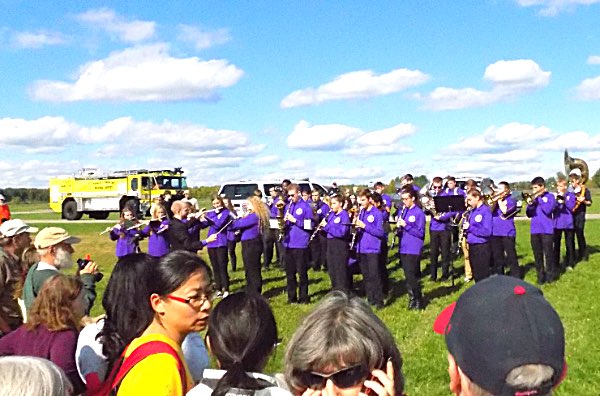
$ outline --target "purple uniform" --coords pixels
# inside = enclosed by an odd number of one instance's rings
[[[466,198],[466,192],[462,189],[458,187],[451,189],[447,187],[443,190],[444,195],[451,196],[461,195]]]
[[[122,239],[121,234],[121,230],[126,226],[120,224],[111,229],[110,234],[110,240],[116,241],[116,256],[120,258],[128,254],[135,253],[137,250],[137,238],[135,237],[139,235],[139,232],[136,228],[128,230],[126,229],[123,231],[125,235]]]
[[[457,212],[445,212],[440,214],[439,218],[435,218],[434,216],[431,216],[430,226],[429,227],[430,231],[445,231],[450,229],[450,222]],[[446,196],[449,194],[442,192],[437,196]]]
[[[279,197],[275,197],[273,201],[269,206],[268,204],[269,208],[270,218],[277,218],[279,212],[276,204],[282,199]]]
[[[467,244],[480,244],[488,242],[490,240],[492,233],[492,216],[489,206],[481,204],[479,207],[472,210],[468,219],[469,227],[467,230]]]
[[[496,205],[492,213],[492,236],[512,237],[516,237],[516,230],[514,222],[514,215],[509,218],[504,217],[513,213],[517,210],[517,205],[515,199],[509,195],[501,201],[508,203],[507,204],[506,214],[502,213],[498,205]]]
[[[527,217],[531,218],[531,234],[554,234],[553,228],[554,228],[552,216],[555,204],[555,200],[554,195],[546,191],[542,195],[535,198],[532,205],[527,205],[526,212]]]
[[[350,233],[350,223],[349,216],[346,210],[342,210],[338,213],[331,212],[328,217],[326,225],[322,228],[327,234],[327,239],[343,239],[348,240]]]
[[[319,223],[324,219],[329,212],[330,211],[330,207],[324,202],[319,200],[316,204],[316,218],[317,216],[316,222]]]
[[[402,229],[400,236],[400,243],[399,250],[400,254],[420,255],[424,243],[425,233],[425,226],[426,222],[425,215],[421,208],[415,205],[411,209],[402,210],[401,216],[407,224]]]
[[[207,247],[210,248],[223,247],[227,246],[227,235],[224,229],[223,229],[231,219],[228,209],[221,209],[219,212],[215,211],[206,213],[205,220],[200,223],[202,228],[210,227],[209,228],[207,236],[218,233],[217,238],[215,241],[208,243]]]
[[[288,221],[285,222],[285,236],[283,240],[283,247],[295,249],[303,249],[308,247],[308,242],[311,234],[313,218],[313,213],[312,209],[308,203],[302,199],[300,199],[295,203],[291,201],[286,205],[284,213],[288,213],[296,219],[295,223]]]
[[[567,192],[563,194],[564,198],[564,202],[560,203],[556,202],[553,215],[554,229],[564,230],[565,229],[570,230],[574,229],[574,227],[572,211],[575,206],[576,200],[575,194],[572,192]]]
[[[385,233],[383,227],[383,216],[380,210],[373,206],[368,210],[363,210],[360,212],[359,219],[365,223],[365,229],[359,228],[357,230],[357,252],[366,254],[371,253],[380,253],[381,247],[381,242],[385,237]]]
[[[259,237],[260,233],[260,219],[256,213],[250,213],[245,216],[237,219],[232,222],[231,227],[232,230],[241,230],[241,241],[251,240]]]
[[[168,235],[167,231],[169,223],[169,219],[165,219],[162,221],[152,221],[141,231],[141,235],[145,237],[149,237],[148,242],[148,255],[155,257],[161,257],[170,252],[170,243],[167,236]]]

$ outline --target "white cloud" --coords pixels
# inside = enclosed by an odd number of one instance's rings
[[[600,100],[600,76],[592,78],[584,79],[576,88],[576,95],[578,99],[586,101],[591,101]]]
[[[287,144],[289,148],[298,149],[329,150],[335,150],[343,147],[352,139],[360,135],[361,131],[356,128],[340,124],[333,124],[311,125],[306,121],[302,120],[295,125],[293,132],[287,137]]]
[[[52,32],[39,31],[35,32],[15,32],[12,38],[13,45],[20,48],[24,48],[37,49],[45,46],[58,45],[65,43],[66,40],[62,34],[57,32]]]
[[[538,14],[545,16],[555,16],[561,12],[567,10],[573,10],[576,6],[581,5],[591,5],[600,2],[600,0],[517,0],[518,4],[524,7],[537,7],[541,8]]]
[[[301,106],[312,105],[337,100],[360,99],[386,95],[404,90],[411,87],[425,83],[429,80],[429,76],[418,70],[400,69],[395,69],[388,73],[377,75],[372,70],[361,70],[348,73],[338,76],[332,81],[322,85],[317,88],[308,88],[295,91],[291,93],[282,100],[280,104],[281,108],[289,108]]]
[[[225,43],[231,40],[230,34],[228,29],[220,29],[212,31],[207,31],[195,26],[182,24],[178,26],[179,33],[178,38],[183,41],[192,43],[197,50],[201,50]]]
[[[296,171],[306,169],[306,163],[304,160],[300,159],[290,159],[283,161],[281,165],[281,169],[288,171]]]
[[[215,99],[219,88],[229,87],[237,83],[243,74],[242,70],[224,60],[202,60],[196,57],[184,58],[176,58],[170,55],[168,44],[154,44],[135,47],[112,53],[108,58],[91,62],[82,66],[75,82],[53,81],[37,81],[30,89],[30,95],[37,100],[55,102],[70,102],[92,100],[100,101],[133,102],[190,100],[195,99]]]
[[[585,152],[592,151],[596,151],[600,150],[600,135],[596,135],[592,136],[584,131],[574,131],[570,132],[564,133],[549,141],[540,146],[540,150],[557,151],[562,151],[565,149],[572,151],[581,151]]]
[[[490,91],[484,91],[469,87],[460,89],[445,87],[438,87],[427,95],[417,94],[413,97],[424,101],[424,107],[431,110],[450,110],[485,106],[497,102],[510,99],[528,92],[542,88],[549,83],[551,72],[543,71],[537,63],[529,59],[521,59],[517,60],[501,60],[487,66],[483,77],[493,85]]]
[[[588,64],[593,65],[600,65],[600,56],[596,55],[592,55],[588,57],[587,62]]]
[[[262,166],[266,166],[275,164],[280,161],[280,157],[277,155],[266,155],[268,156],[258,157],[260,158],[255,158],[252,162],[253,165]]]
[[[82,22],[105,31],[122,41],[128,43],[137,43],[150,39],[155,36],[156,23],[151,21],[131,20],[129,21],[122,17],[117,15],[113,10],[106,8],[92,9],[76,16],[76,19]]]

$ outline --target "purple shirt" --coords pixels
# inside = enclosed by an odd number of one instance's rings
[[[298,220],[294,223],[287,221],[285,223],[285,235],[283,242],[284,247],[289,248],[307,248],[309,239],[312,232],[312,227],[305,228],[305,220],[312,225],[313,217],[313,212],[311,206],[305,201],[300,199],[295,203],[291,201],[286,205],[284,213],[289,213]]]
[[[234,220],[230,227],[234,230],[241,230],[241,241],[256,239],[260,234],[260,221],[258,215],[255,213],[250,213],[245,216]]]
[[[447,186],[443,191],[444,194],[448,196],[452,196],[461,195],[466,198],[466,192],[462,189],[458,187],[452,188],[454,189],[449,189]]]
[[[320,200],[316,202],[316,210],[317,224],[326,217],[330,210],[330,207],[324,202]]]
[[[148,242],[148,255],[155,257],[161,257],[170,252],[170,243],[167,237],[168,233],[166,232],[170,221],[166,219],[160,222],[156,221],[152,221],[141,231],[141,235],[145,237],[149,237]]]
[[[128,254],[134,253],[136,252],[137,242],[134,242],[134,237],[140,233],[137,228],[132,229],[124,231],[125,236],[121,239],[121,229],[125,226],[121,224],[111,229],[109,235],[111,240],[116,241],[116,256],[119,258]]]
[[[531,234],[554,234],[553,230],[554,228],[552,216],[554,210],[555,202],[554,195],[546,191],[542,195],[535,198],[532,205],[527,205],[526,212],[527,217],[531,218]]]
[[[567,192],[563,194],[564,198],[564,203],[560,203],[556,202],[553,215],[554,229],[564,230],[565,229],[570,230],[574,228],[574,224],[572,211],[575,206],[576,200],[575,194],[572,192]]]
[[[468,219],[469,227],[467,230],[467,244],[482,244],[488,242],[492,234],[492,215],[490,209],[487,205],[482,204],[477,208],[473,209],[470,214]]]
[[[430,231],[445,231],[450,229],[450,223],[451,219],[455,216],[456,212],[445,212],[440,214],[439,219],[432,216],[429,227]],[[446,192],[442,192],[436,196],[447,196]]]
[[[349,216],[346,210],[342,210],[338,213],[331,212],[326,220],[327,222],[323,229],[327,234],[327,239],[341,239],[348,240],[350,233],[350,221]]]
[[[218,233],[216,241],[210,242],[207,245],[208,248],[212,248],[223,247],[227,246],[227,235],[224,229],[223,229],[231,219],[228,209],[221,209],[218,213],[215,211],[206,213],[205,220],[201,222],[201,227],[204,228],[208,226],[209,228],[207,236]]]
[[[377,254],[380,253],[382,241],[385,237],[385,233],[383,227],[383,216],[380,210],[373,205],[369,210],[361,210],[359,214],[359,219],[365,223],[365,229],[357,228],[357,253],[373,253]]]
[[[273,201],[269,206],[270,218],[277,218],[278,212],[277,203],[282,199],[278,196],[274,198]]]
[[[506,202],[507,204],[506,214],[503,214],[498,205],[496,205],[492,213],[492,236],[511,237],[516,237],[516,230],[514,222],[514,215],[507,219],[504,219],[507,213],[509,215],[514,212],[517,208],[516,201],[512,196],[509,195],[501,201]]]
[[[403,254],[420,255],[424,243],[425,233],[425,226],[426,222],[425,215],[421,208],[415,205],[413,207],[402,211],[401,216],[407,224],[403,227],[401,227],[399,253]]]
[[[75,330],[49,331],[45,326],[41,325],[32,330],[28,330],[24,325],[0,339],[0,356],[14,355],[39,357],[50,360],[63,370],[78,392],[84,391],[85,387],[80,378],[76,367],[75,356],[78,334]]]

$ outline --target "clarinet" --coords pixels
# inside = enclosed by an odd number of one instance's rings
[[[319,223],[319,224],[311,236],[309,240],[309,243],[313,242],[312,241],[321,230],[322,228],[321,223]],[[331,208],[324,218],[324,220],[328,220],[328,219],[330,215],[333,211]],[[327,222],[326,223],[327,225]]]

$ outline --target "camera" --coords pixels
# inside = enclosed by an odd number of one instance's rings
[[[77,264],[79,269],[81,270],[85,268],[87,264],[91,262],[92,261],[89,255],[86,255],[85,258],[81,258],[77,259]]]

